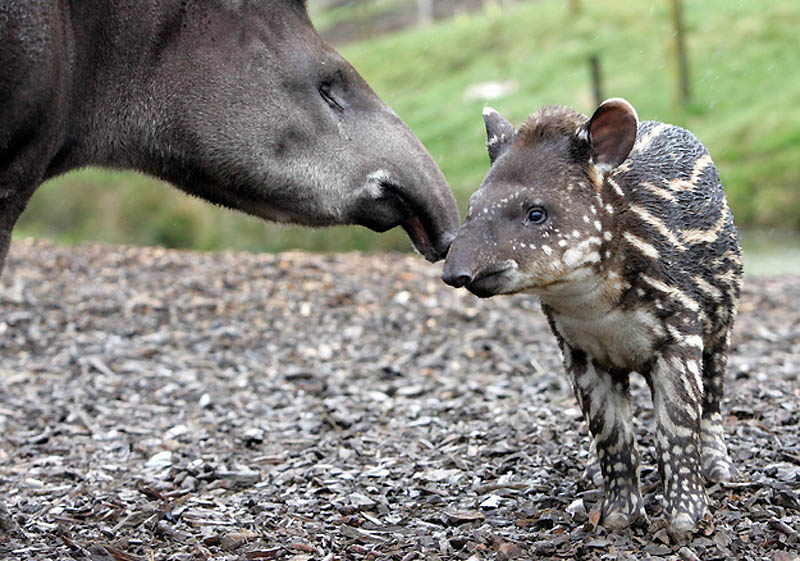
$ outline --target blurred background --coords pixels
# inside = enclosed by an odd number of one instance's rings
[[[602,0],[309,0],[309,12],[321,35],[330,40],[421,139],[447,176],[464,214],[469,195],[476,189],[488,167],[481,109],[489,103],[517,125],[540,105],[559,103],[591,114],[599,98],[621,96],[632,102],[643,120],[660,120],[687,127],[705,143],[718,167],[745,244],[748,273],[800,272],[800,3],[796,0]],[[227,248],[261,251],[297,249],[316,251],[411,251],[405,235],[399,230],[379,236],[359,227],[312,230],[273,225],[203,203],[149,177],[135,173],[88,169],[53,179],[40,188],[18,224],[14,237],[47,237],[62,243],[92,241],[211,250]]]

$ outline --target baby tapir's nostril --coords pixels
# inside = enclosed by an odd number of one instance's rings
[[[446,271],[441,275],[442,280],[447,284],[456,288],[460,288],[469,284],[473,279],[473,278],[470,272],[462,270],[457,270],[453,272]]]

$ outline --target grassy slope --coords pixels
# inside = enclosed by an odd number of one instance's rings
[[[589,113],[592,109],[587,58],[594,53],[600,54],[607,97],[622,96],[633,102],[643,119],[665,120],[688,127],[704,141],[719,166],[738,222],[743,225],[800,227],[800,53],[798,47],[800,5],[794,0],[755,1],[707,0],[684,1],[688,29],[694,102],[684,110],[676,104],[672,35],[668,0],[651,3],[616,0],[583,3],[582,15],[572,18],[562,0],[541,0],[460,18],[425,29],[373,40],[341,49],[383,98],[407,121],[440,163],[463,208],[470,193],[476,188],[487,168],[480,101],[465,101],[463,93],[470,84],[492,80],[517,80],[519,92],[490,103],[516,123],[544,103],[568,104]],[[294,246],[310,249],[377,249],[409,247],[401,233],[381,237],[357,228],[313,232],[265,225],[229,212],[211,208],[137,175],[90,170],[55,180],[38,193],[21,224],[21,233],[56,236],[66,241],[88,238],[130,243],[149,243],[206,248],[230,247],[271,250]],[[68,212],[73,206],[78,218]]]
[[[462,95],[469,84],[491,80],[516,80],[520,87],[518,93],[490,103],[517,124],[542,104],[561,103],[589,112],[593,109],[587,58],[593,53],[600,54],[606,95],[627,97],[637,108],[641,118],[669,121],[689,128],[703,140],[718,163],[740,222],[767,225],[779,221],[800,227],[800,50],[798,44],[800,5],[793,0],[738,2],[719,0],[685,2],[694,97],[692,105],[684,111],[677,104],[669,2],[585,1],[582,16],[573,19],[560,0],[544,0],[508,9],[493,16],[464,18],[426,30],[344,48],[344,53],[392,106],[405,118],[435,156],[462,202],[477,185],[488,164],[483,150],[482,102],[465,102]],[[401,63],[386,63],[402,53]]]

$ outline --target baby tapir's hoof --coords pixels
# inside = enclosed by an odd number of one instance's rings
[[[724,442],[721,416],[715,415],[708,419],[703,419],[701,423],[701,445],[702,449],[701,466],[701,472],[706,481],[713,483],[728,481],[735,477],[738,472],[729,456]]]
[[[609,530],[616,532],[623,530],[629,527],[645,527],[650,523],[641,502],[632,509],[628,503],[623,505],[617,504],[610,505],[606,504],[603,509],[602,525]]]
[[[710,514],[707,510],[702,516],[696,517],[686,513],[681,513],[677,516],[669,520],[668,524],[667,531],[671,538],[677,543],[685,542],[695,534],[701,532],[705,532],[704,528],[713,527],[713,520]]]
[[[686,513],[681,513],[671,521],[667,532],[677,541],[683,541],[692,534],[696,526],[697,520],[693,520],[691,516]]]
[[[713,483],[717,483],[730,481],[738,475],[738,470],[727,455],[721,455],[711,454],[706,452],[703,456],[702,463],[702,474],[707,482]]]

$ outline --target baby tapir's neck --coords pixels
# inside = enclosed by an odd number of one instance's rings
[[[656,348],[662,343],[666,333],[662,320],[643,299],[634,297],[635,289],[614,269],[609,270],[593,267],[584,272],[581,278],[572,283],[554,286],[538,292],[545,313],[550,321],[554,333],[573,348],[582,350],[600,365],[610,370],[641,371],[651,359]]]

